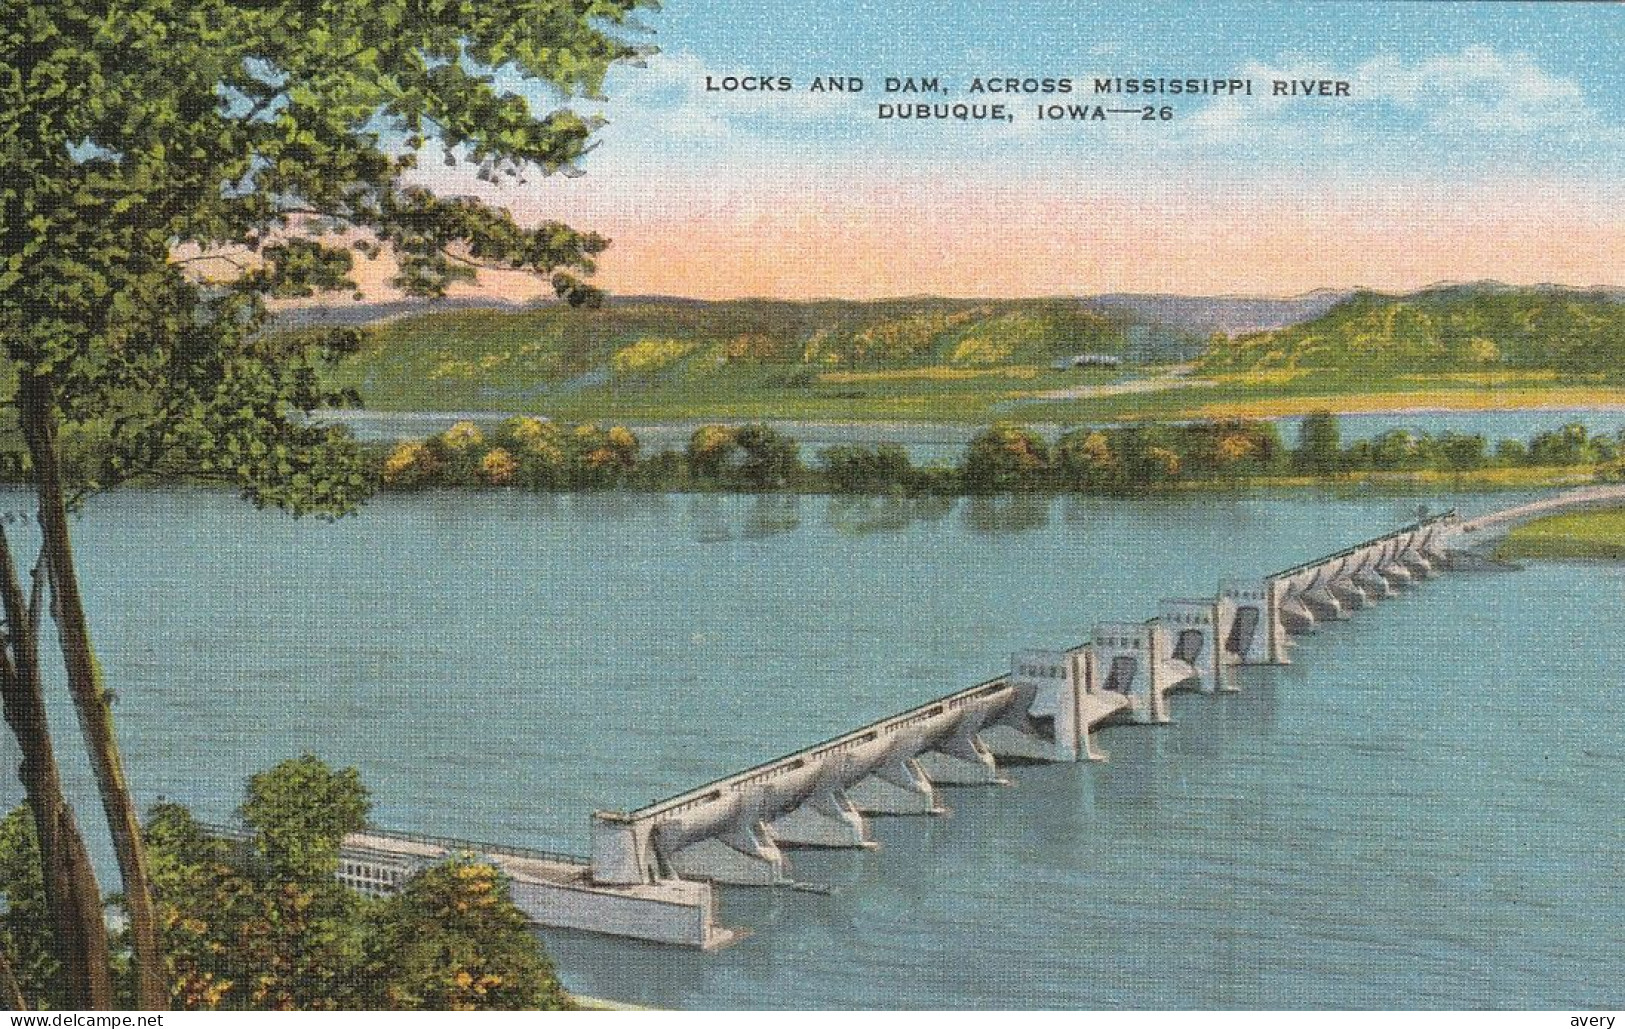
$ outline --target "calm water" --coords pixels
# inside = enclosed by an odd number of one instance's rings
[[[378,824],[580,851],[594,807],[629,808],[997,673],[1010,649],[1077,642],[1093,620],[1148,617],[1159,595],[1209,593],[1220,575],[1268,572],[1386,529],[1412,515],[1415,499],[908,505],[744,498],[479,496],[388,498],[339,525],[289,521],[208,493],[130,493],[98,503],[78,526],[81,555],[131,773],[144,803],[164,794],[216,819],[231,814],[246,775],[304,749],[360,768],[374,792]],[[1619,672],[1625,572],[1615,566],[1550,564],[1517,573],[1449,576],[1303,642],[1292,668],[1248,671],[1241,696],[1179,698],[1173,727],[1107,731],[1108,764],[1016,768],[1014,787],[950,790],[950,818],[876,820],[880,852],[798,852],[798,877],[836,885],[834,895],[726,890],[724,920],[756,931],[739,945],[712,955],[579,934],[544,933],[571,989],[635,1002],[688,1007],[1618,1007],[1625,974],[1624,692]],[[1474,511],[1517,502],[1506,494],[1457,500]],[[72,770],[87,821],[94,809],[82,770]]]

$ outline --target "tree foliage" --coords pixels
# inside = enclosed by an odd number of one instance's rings
[[[67,993],[45,896],[38,840],[32,813],[21,806],[0,819],[0,900],[4,906],[0,919],[0,950],[10,967],[10,973],[23,1000],[34,1008],[64,1007]]]
[[[314,755],[306,754],[251,777],[240,813],[245,824],[255,831],[257,851],[275,873],[295,883],[323,880],[334,874],[343,837],[364,827],[371,802],[355,768],[335,771]]]
[[[1299,427],[1298,438],[1299,443],[1295,458],[1300,467],[1314,473],[1324,473],[1336,471],[1342,459],[1342,452],[1339,423],[1335,415],[1329,411],[1314,411],[1305,416]]]
[[[1051,463],[1050,447],[1038,434],[1026,428],[1008,424],[999,424],[979,433],[968,446],[962,468],[962,474],[966,489],[972,493],[1017,492],[1038,488]]]
[[[765,423],[753,423],[739,426],[701,425],[693,431],[685,451],[689,472],[702,483],[754,491],[783,489],[790,485],[802,470],[798,443]]]
[[[568,426],[528,416],[516,416],[506,420],[488,435],[473,422],[460,422],[427,439],[402,441],[390,448],[379,463],[383,487],[398,490],[486,485],[540,490],[595,489],[620,485],[637,465],[640,443],[636,435],[622,425],[605,429],[589,424]]]
[[[316,373],[322,361],[354,348],[353,329],[260,340],[265,298],[350,287],[354,248],[392,250],[401,268],[395,284],[412,295],[435,295],[486,265],[552,274],[561,297],[587,303],[596,296],[581,280],[608,241],[555,222],[523,228],[505,211],[466,197],[439,197],[415,173],[420,157],[437,151],[494,179],[573,168],[587,150],[591,122],[567,109],[540,113],[498,85],[497,73],[534,81],[558,95],[596,93],[607,65],[640,51],[604,28],[625,21],[640,0],[424,4],[417,0],[171,4],[154,0],[109,9],[72,0],[46,6],[10,0],[0,44],[0,109],[0,188],[6,237],[0,270],[0,327],[9,361],[48,394],[62,425],[117,411],[105,473],[111,482],[175,464],[234,483],[258,501],[304,510],[343,512],[365,489],[344,458],[344,440],[285,415],[351,399],[323,391]]]
[[[568,1006],[553,969],[526,921],[506,896],[506,883],[493,867],[465,857],[423,871],[392,898],[366,898],[335,879],[343,836],[363,827],[368,794],[354,769],[336,770],[308,754],[251,777],[242,809],[250,831],[241,839],[216,836],[179,804],[160,804],[150,812],[146,825],[166,957],[166,980],[174,1007],[186,1010],[478,1009],[555,1008]],[[6,872],[12,850],[0,850],[0,873]]]
[[[506,898],[506,882],[495,868],[468,855],[416,875],[399,894],[386,899],[372,915],[366,971],[375,1007],[394,1009],[478,1010],[560,1010],[570,1005],[524,916]]]
[[[241,812],[251,832],[245,841],[211,836],[181,805],[161,804],[150,813],[145,828],[153,856],[154,877],[172,1002],[181,1009],[316,1010],[366,1006],[356,972],[363,952],[363,899],[335,879],[341,840],[364,824],[368,797],[355,769],[334,770],[310,754],[284,762],[250,778]]]
[[[879,493],[902,487],[910,481],[912,469],[909,457],[904,448],[896,444],[880,444],[875,446],[853,445],[838,445],[823,449],[818,458],[820,469],[834,491],[841,493]]]
[[[1337,415],[1325,411],[1304,418],[1294,447],[1288,447],[1275,423],[1240,419],[1077,428],[1064,432],[1051,444],[1029,427],[998,425],[973,436],[957,462],[917,465],[899,444],[843,444],[820,449],[814,468],[802,466],[795,443],[768,426],[702,425],[693,430],[684,451],[664,450],[643,458],[637,436],[623,427],[568,426],[523,416],[511,418],[488,434],[468,421],[426,440],[410,440],[373,452],[387,490],[498,487],[542,491],[613,489],[649,492],[722,491],[942,496],[1013,492],[1136,495],[1203,483],[1242,485],[1285,475],[1330,480],[1362,473],[1472,472],[1511,468],[1594,469],[1598,476],[1625,454],[1625,435],[1596,435],[1579,422],[1535,434],[1527,441],[1504,439],[1492,443],[1484,434],[1396,428],[1343,444]],[[498,459],[505,469],[499,478],[489,471]]]
[[[736,472],[738,479],[748,488],[756,490],[782,489],[789,484],[791,479],[800,468],[799,443],[765,423],[750,423],[735,430],[734,439],[741,456]]]

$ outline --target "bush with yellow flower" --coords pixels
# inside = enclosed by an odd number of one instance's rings
[[[382,480],[385,486],[404,487],[423,485],[433,480],[443,469],[443,464],[423,441],[405,441],[396,445],[385,457],[381,469]]]
[[[482,480],[492,485],[502,486],[512,484],[520,468],[519,461],[508,451],[500,447],[493,447],[481,457],[479,467],[479,474]]]
[[[447,447],[455,451],[463,451],[476,446],[484,441],[484,433],[474,421],[464,420],[456,423],[446,430],[440,437]]]

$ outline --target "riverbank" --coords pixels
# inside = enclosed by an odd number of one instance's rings
[[[1272,493],[1321,493],[1333,495],[1367,494],[1404,496],[1447,490],[1455,492],[1494,492],[1584,486],[1596,481],[1595,471],[1588,467],[1501,467],[1458,472],[1434,470],[1387,472],[1377,471],[1349,472],[1318,476],[1313,475],[1261,476],[1232,481],[1211,480],[1181,484],[1174,492],[1256,495]]]
[[[331,385],[358,390],[373,411],[487,410],[573,421],[918,421],[965,426],[1007,418],[1071,425],[1129,421],[1276,417],[1309,412],[1496,411],[1594,407],[1625,409],[1625,385],[1615,347],[1622,310],[1612,298],[1590,293],[1467,289],[1429,290],[1409,297],[1355,295],[1325,310],[1277,311],[1264,332],[1148,317],[1141,312],[1075,299],[951,300],[921,297],[873,302],[691,301],[628,299],[593,312],[551,306],[519,311],[435,311],[365,329],[362,347],[331,371]]]
[[[1006,408],[1017,410],[1024,419],[1055,421],[1064,424],[1088,421],[1131,421],[1149,419],[1286,419],[1322,410],[1344,415],[1416,415],[1456,412],[1601,410],[1625,412],[1625,388],[1595,381],[1563,382],[1536,375],[1476,375],[1464,373],[1407,376],[1402,379],[1358,378],[1339,373],[1308,373],[1292,375],[1245,374],[1215,376],[1183,388],[1053,402],[1032,398]]]
[[[1509,559],[1551,558],[1625,561],[1625,510],[1603,510],[1560,515],[1538,520],[1512,530],[1497,549],[1497,557]]]
[[[574,994],[570,994],[569,999],[574,1010],[580,1011],[603,1012],[626,1011],[644,1011],[657,1010],[647,1006],[639,1005],[601,998]]]

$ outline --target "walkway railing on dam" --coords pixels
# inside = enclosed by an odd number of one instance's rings
[[[454,854],[469,853],[477,855],[503,855],[564,864],[586,865],[590,863],[590,858],[584,855],[553,851],[520,845],[495,843],[390,829],[386,830],[366,830],[381,837],[424,844],[443,849]]]
[[[1429,526],[1454,524],[1459,521],[1459,515],[1455,507],[1441,513],[1423,517],[1408,525],[1328,555],[1310,560],[1266,576],[1267,579],[1286,578],[1294,575],[1358,553],[1367,548],[1381,544]]]
[[[676,813],[720,795],[722,791],[732,787],[766,780],[777,773],[792,771],[804,766],[805,761],[818,759],[872,739],[879,733],[895,727],[903,727],[942,711],[949,706],[962,706],[969,698],[986,695],[1004,688],[1007,677],[999,676],[946,697],[920,705],[866,726],[768,760],[743,771],[724,776],[700,786],[651,803],[623,817],[630,819],[647,819]]]

